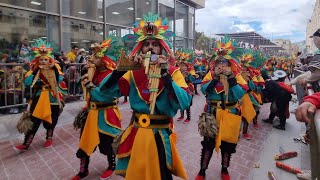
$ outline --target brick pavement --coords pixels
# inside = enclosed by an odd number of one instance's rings
[[[45,131],[42,129],[37,133],[31,146],[27,152],[17,153],[12,147],[22,141],[22,136],[13,140],[0,142],[0,147],[1,151],[0,158],[0,175],[1,179],[19,180],[20,179],[33,179],[37,180],[50,179],[69,179],[78,172],[79,166],[79,159],[76,158],[75,153],[78,147],[79,133],[74,130],[72,126],[73,117],[63,121],[69,122],[56,128],[54,136],[54,143],[53,147],[46,149],[42,147],[45,140]],[[177,144],[179,152],[188,174],[189,179],[194,179],[199,169],[201,147],[200,142],[202,139],[198,133],[196,122],[200,113],[203,109],[204,99],[203,95],[194,97],[192,112],[192,122],[186,125],[181,122],[175,122],[175,131],[178,135],[178,140]],[[264,144],[271,130],[271,126],[260,123],[262,130],[255,130],[249,126],[249,131],[254,137],[252,140],[248,141],[241,138],[237,147],[237,152],[233,156],[229,170],[231,175],[232,180],[252,179],[250,173],[253,169],[253,165],[258,159]],[[88,179],[98,179],[99,175],[104,171],[107,166],[107,158],[96,152],[92,155],[89,169],[90,173]],[[220,179],[220,156],[214,153],[207,171],[207,179],[210,180]],[[128,120],[131,113],[129,105],[121,105],[120,108],[124,119],[123,124],[124,129],[128,124]],[[259,123],[262,116],[265,119],[268,115],[268,107],[264,106],[259,117]],[[116,180],[123,178],[114,175],[111,179]]]

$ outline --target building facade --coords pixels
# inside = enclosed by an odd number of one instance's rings
[[[274,43],[279,46],[283,48],[285,50],[279,50],[283,53],[288,54],[286,55],[290,55],[295,51],[295,47],[294,49],[293,46],[290,40],[286,39],[276,39],[272,41],[274,42]]]
[[[63,51],[69,51],[74,44],[81,48],[88,49],[92,43],[101,41],[110,34],[114,34],[120,38],[127,34],[132,33],[132,27],[134,22],[142,18],[143,14],[150,12],[158,13],[162,17],[168,17],[171,30],[175,32],[176,36],[170,40],[174,48],[193,48],[195,36],[195,10],[204,7],[204,0],[108,0],[0,0],[0,51],[6,50],[13,52],[18,48],[23,41],[30,43],[34,42],[38,38],[43,38],[54,44],[57,48]]]
[[[320,28],[320,0],[316,0],[316,1],[312,15],[307,24],[306,33],[306,44],[307,52],[310,53],[314,53],[317,49],[313,42],[313,39],[309,37],[316,31],[316,30]]]

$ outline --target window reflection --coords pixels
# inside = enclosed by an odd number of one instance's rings
[[[185,5],[181,3],[177,2],[176,5],[176,35],[178,36],[187,37],[188,35],[188,6]]]
[[[116,0],[106,0],[105,5],[106,3],[106,22],[108,23],[126,26],[130,27],[133,26],[134,18],[134,0],[120,0],[122,1]]]
[[[103,22],[103,11],[102,7],[103,3],[103,0],[62,0],[62,11],[63,15],[64,15],[79,17]]]
[[[80,48],[85,48],[87,51],[91,45],[92,44],[96,42],[101,42],[103,39],[103,25],[101,24],[87,22],[83,21],[68,19],[64,19],[63,22],[63,30],[62,28],[64,42],[63,43],[63,48],[66,52],[70,50],[72,45],[76,45]]]
[[[175,40],[175,45],[176,49],[183,48],[188,48],[188,40],[185,38],[180,37],[176,37]]]
[[[58,13],[59,11],[59,7],[58,0],[1,0],[1,3],[10,4],[12,5],[24,7],[32,9],[40,10],[50,12]]]
[[[59,49],[59,17],[45,15],[32,12],[22,11],[17,11],[13,9],[8,8],[0,7],[0,43],[0,49],[8,51],[14,57],[22,57],[24,53],[20,53],[20,49],[22,43],[28,46],[36,40],[36,39],[41,38],[46,39],[54,45],[54,47]]]
[[[157,1],[155,0],[136,0],[136,6],[137,8],[136,13],[136,17],[138,21],[141,18],[143,18],[143,15],[147,14],[149,12],[156,13],[157,11]]]

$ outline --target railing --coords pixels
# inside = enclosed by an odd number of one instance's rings
[[[320,179],[320,169],[319,171],[320,165],[320,110],[317,110],[313,119],[310,123],[309,125],[310,129],[309,131],[310,139],[311,143],[310,141],[311,162],[311,165],[312,179]],[[307,94],[310,95],[314,94],[314,92],[312,88],[308,88],[308,90]],[[307,84],[307,87],[312,87],[312,85],[311,84]]]
[[[0,63],[0,95],[0,110],[3,109],[8,108],[19,107],[25,105],[26,105],[26,96],[27,98],[30,93],[30,89],[26,88],[25,87],[22,82],[24,77],[25,72],[26,72],[23,67],[26,64],[20,63]]]
[[[9,111],[10,114],[13,109],[12,113],[17,113],[23,109],[23,107],[27,105],[27,101],[32,95],[32,91],[30,87],[25,87],[23,81],[26,71],[26,64],[22,63],[0,63],[0,112]],[[82,95],[82,90],[79,81],[81,77],[85,72],[83,68],[86,64],[75,63],[66,65],[67,68],[62,69],[66,69],[64,79],[67,85],[68,89],[68,96],[72,96],[79,97]]]

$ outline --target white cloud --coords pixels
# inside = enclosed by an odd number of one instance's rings
[[[231,28],[231,30],[235,30],[237,32],[251,32],[256,30],[249,24],[234,24]]]
[[[315,0],[285,0],[281,1],[273,0],[206,0],[206,8],[196,11],[196,30],[204,32],[208,35],[212,34],[221,33],[249,31],[256,29],[257,32],[260,33],[268,38],[294,35],[294,33],[305,34],[307,21],[311,16]],[[260,27],[254,27],[251,23],[253,22],[258,23]],[[298,39],[295,36],[294,39]]]

